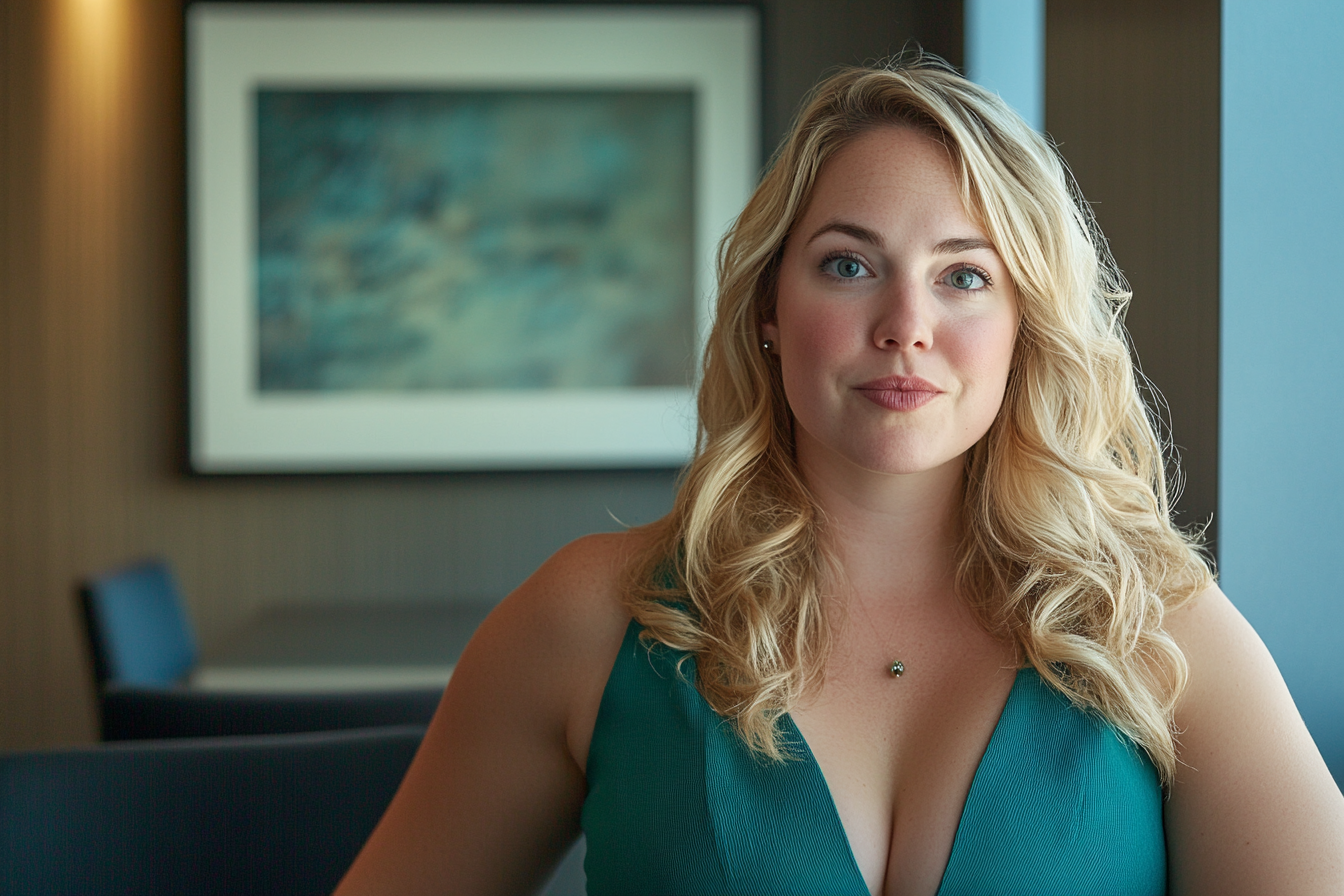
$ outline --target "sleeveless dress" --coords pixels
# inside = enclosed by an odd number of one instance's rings
[[[604,691],[590,749],[582,824],[587,840],[586,868],[589,896],[712,894],[867,896],[868,892],[820,769],[790,716],[780,723],[797,759],[775,764],[755,758],[694,687],[694,656],[676,670],[681,655],[659,644],[650,648],[639,641],[640,626],[632,620]],[[938,895],[1163,894],[1167,885],[1160,780],[1146,755],[1104,721],[1073,706],[1029,669],[1020,670],[971,786]]]

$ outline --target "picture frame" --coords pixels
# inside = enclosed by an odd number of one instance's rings
[[[754,5],[707,6],[272,4],[200,2],[187,7],[189,466],[198,473],[301,473],[676,467],[688,460],[696,432],[692,378],[710,319],[716,246],[749,196],[759,169],[759,20]],[[464,150],[470,165],[442,147],[464,144],[465,121],[491,135],[491,151]],[[420,184],[405,197],[385,185]],[[573,192],[592,180],[595,199]]]

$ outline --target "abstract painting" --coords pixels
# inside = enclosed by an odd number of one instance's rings
[[[185,7],[189,256],[189,458],[196,473],[337,473],[677,467],[689,459],[696,441],[695,384],[698,358],[712,313],[716,246],[744,205],[759,171],[759,8],[753,3],[628,6],[580,4],[282,4],[197,0]]]
[[[688,91],[331,91],[259,89],[256,98],[258,387],[263,393],[303,391],[602,388],[688,385],[695,333],[693,280],[693,95]]]

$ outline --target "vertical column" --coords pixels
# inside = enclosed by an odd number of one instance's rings
[[[966,74],[973,81],[997,93],[1020,113],[1026,121],[1039,131],[1045,125],[1045,0],[965,0],[964,18]]]
[[[1223,588],[1265,639],[1337,780],[1344,780],[1344,679],[1338,660],[1344,653],[1344,579],[1338,559],[1344,550],[1344,405],[1344,279],[1335,271],[1344,253],[1344,168],[1339,160],[1344,137],[1344,6],[1334,0],[1223,0],[1222,145],[1220,552]]]

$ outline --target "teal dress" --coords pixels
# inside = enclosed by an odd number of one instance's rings
[[[640,626],[631,622],[605,689],[589,752],[582,824],[587,840],[586,870],[589,896],[712,894],[865,896],[868,892],[821,771],[791,717],[782,719],[783,732],[799,759],[774,764],[757,760],[693,686],[694,657],[687,658],[680,677],[674,667],[680,655],[658,644],[651,650],[639,641]],[[1018,675],[972,783],[938,894],[1012,894],[1164,894],[1166,870],[1161,791],[1156,771],[1142,752],[1102,720],[1073,706],[1028,668]]]

